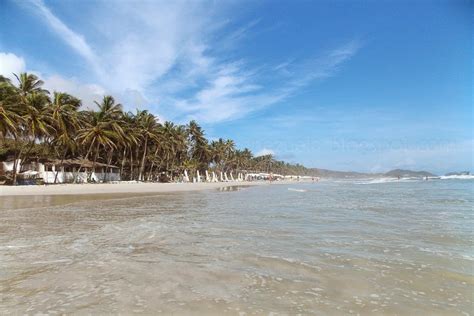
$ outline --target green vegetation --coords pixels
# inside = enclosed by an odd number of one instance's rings
[[[232,140],[208,141],[203,130],[194,120],[185,125],[176,125],[171,122],[160,123],[154,115],[145,110],[138,110],[134,113],[123,111],[122,105],[117,103],[112,96],[104,96],[101,102],[96,102],[97,110],[81,110],[82,101],[66,93],[56,92],[51,93],[42,88],[43,82],[33,74],[23,73],[17,77],[17,82],[13,83],[7,78],[0,76],[0,160],[19,159],[23,162],[38,159],[47,159],[62,160],[81,157],[91,161],[95,164],[99,162],[119,166],[122,179],[143,181],[156,180],[160,174],[164,173],[171,178],[180,174],[186,169],[191,172],[210,170],[228,172],[249,171],[270,172],[284,174],[308,174],[309,170],[300,165],[293,165],[280,161],[276,161],[271,155],[256,157],[248,149],[238,150]],[[19,170],[14,168],[11,180],[16,184],[16,177]]]

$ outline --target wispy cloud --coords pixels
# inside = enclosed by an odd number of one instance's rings
[[[44,18],[44,20],[49,26],[57,35],[80,55],[88,61],[94,68],[98,72],[100,72],[100,67],[98,61],[98,59],[92,49],[86,41],[84,37],[70,29],[70,28],[51,12],[51,10],[46,6],[42,0],[30,0],[31,4],[33,4],[32,10],[42,17]]]
[[[362,45],[357,41],[352,41],[317,57],[302,61],[287,62],[258,71],[249,70],[244,63],[238,63],[223,65],[219,65],[220,70],[210,74],[205,86],[191,97],[177,100],[178,107],[187,114],[186,119],[192,118],[207,122],[219,122],[241,118],[250,113],[280,102],[294,95],[301,89],[315,81],[324,79],[335,75],[344,62],[348,61],[359,49]],[[281,76],[280,71],[285,67],[285,74]]]
[[[196,119],[208,123],[214,123],[237,119],[287,99],[316,80],[322,80],[335,74],[343,63],[349,60],[361,46],[359,41],[351,41],[335,49],[311,58],[300,60],[293,59],[255,69],[245,60],[232,60],[218,48],[230,43],[235,45],[249,36],[262,21],[258,18],[239,26],[229,22],[228,7],[236,4],[204,1],[117,2],[100,1],[94,2],[94,15],[88,17],[88,30],[70,26],[62,20],[41,0],[30,0],[34,5],[35,13],[40,15],[48,26],[62,40],[90,64],[95,74],[94,83],[117,96],[123,102],[133,102],[139,100],[138,104],[128,104],[130,109],[140,104],[176,120]],[[100,35],[89,34],[94,31]]]
[[[305,86],[312,81],[325,79],[334,75],[339,71],[341,66],[352,58],[359,50],[362,46],[362,43],[358,40],[352,40],[332,50],[326,52],[302,62],[298,63],[293,62],[286,65],[284,67],[294,79],[289,83],[290,88],[296,89]]]

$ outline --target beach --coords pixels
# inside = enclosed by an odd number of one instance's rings
[[[208,183],[204,182],[198,183],[157,183],[135,182],[103,183],[94,184],[90,183],[86,184],[68,184],[46,185],[14,186],[0,186],[0,196],[10,196],[55,195],[82,195],[105,194],[142,194],[174,192],[193,191],[208,190],[215,189],[238,186],[254,186],[297,183],[296,181],[276,181],[272,182],[264,181],[247,181],[243,182],[224,182]]]

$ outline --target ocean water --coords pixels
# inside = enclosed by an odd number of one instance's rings
[[[127,314],[287,315],[358,315],[469,315],[473,313],[474,276],[473,271],[474,180],[380,181],[369,180],[347,181],[324,181],[317,183],[265,186],[147,196],[96,197],[85,202],[83,197],[0,197],[0,314]]]

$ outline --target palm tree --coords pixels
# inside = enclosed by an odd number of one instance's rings
[[[19,97],[17,88],[11,84],[10,80],[0,75],[0,136],[1,136],[0,140],[3,148],[3,144],[8,136],[14,138],[14,153],[13,176],[13,184],[16,185],[17,163],[21,152],[18,147],[20,145],[18,140],[21,132],[21,128],[23,123],[23,119],[20,114]]]
[[[124,139],[124,132],[121,125],[122,107],[120,104],[115,104],[115,100],[110,96],[105,96],[100,104],[96,102],[99,107],[99,111],[86,111],[82,112],[83,127],[78,131],[78,138],[83,146],[84,145],[88,144],[88,149],[84,158],[87,160],[92,151],[95,150],[93,161],[92,170],[88,177],[90,180],[98,158],[101,146],[105,149],[109,149],[109,152],[117,148],[116,142],[117,143]],[[80,165],[79,172],[82,167],[82,165]]]
[[[189,136],[190,146],[190,158],[196,161],[196,165],[198,170],[202,171],[207,168],[211,159],[211,151],[207,140],[204,136],[204,132],[200,126],[198,125],[196,121],[192,120],[187,126]]]
[[[20,75],[18,75],[14,74],[18,81],[19,85],[18,84],[18,89],[20,96],[25,97],[33,93],[45,94],[49,94],[49,92],[41,87],[45,83],[36,76],[37,75],[25,73],[20,73]]]
[[[212,153],[212,157],[215,164],[218,170],[224,172],[228,171],[229,167],[231,165],[234,158],[235,149],[235,145],[232,140],[228,140],[224,141],[221,137],[220,139],[211,143]]]
[[[140,135],[138,130],[136,127],[136,121],[135,117],[132,112],[123,113],[121,123],[122,121],[122,128],[124,132],[124,136],[122,140],[119,144],[121,148],[122,155],[120,163],[121,166],[120,173],[123,177],[124,173],[125,164],[127,157],[127,153],[129,154],[130,170],[130,175],[129,179],[132,180],[133,178],[133,150],[139,143],[140,139]]]
[[[252,155],[251,151],[249,149],[245,148],[244,150],[235,150],[232,161],[232,167],[238,172],[243,170],[247,170],[250,166]]]
[[[178,168],[179,171],[184,171],[183,165],[186,160],[187,156],[188,149],[187,134],[185,126],[181,125],[180,125],[175,128],[174,132],[175,144],[175,159],[171,161],[171,164]]]
[[[49,135],[52,130],[51,126],[48,123],[46,107],[49,101],[48,94],[50,93],[46,90],[42,89],[43,82],[36,75],[25,73],[21,73],[20,76],[14,74],[18,81],[18,86],[16,90],[18,94],[18,101],[17,105],[19,109],[18,114],[22,116],[22,130],[19,136],[28,144],[26,153],[22,156],[22,147],[18,152],[15,159],[20,159],[20,172],[22,166],[28,159],[31,151],[36,142]],[[13,183],[15,186],[16,182],[17,164],[14,162],[13,173]],[[16,142],[18,145],[18,140]]]
[[[88,145],[88,149],[85,156],[85,160],[89,159],[89,157],[93,150],[95,151],[93,162],[92,169],[88,176],[88,180],[90,180],[97,161],[101,146],[110,150],[116,148],[115,141],[119,136],[110,127],[110,122],[102,120],[104,119],[100,112],[87,111],[82,113],[83,122],[83,126],[79,131],[77,137],[81,145]],[[78,172],[79,172],[84,165],[80,165]]]
[[[115,100],[111,95],[104,96],[101,102],[93,101],[97,105],[102,116],[107,120],[119,118],[122,116],[123,112],[122,105],[119,103],[115,103]]]
[[[140,163],[138,180],[144,181],[145,162],[146,156],[148,152],[149,142],[150,140],[154,141],[158,141],[159,133],[158,129],[159,125],[156,118],[152,114],[145,110],[143,111],[137,111],[136,118],[137,116],[138,129],[142,137],[143,151],[142,158]]]
[[[6,137],[10,136],[12,137],[16,137],[18,132],[18,127],[22,121],[21,117],[18,113],[18,95],[16,87],[12,85],[9,79],[2,76],[0,76],[0,136],[2,141],[4,141]]]
[[[233,161],[235,152],[235,144],[233,140],[228,139],[225,143],[225,158],[224,163],[227,171],[229,165],[234,162]]]
[[[130,165],[130,179],[144,180],[154,178],[157,173],[163,171],[172,177],[187,169],[191,171],[204,171],[210,167],[225,172],[236,170],[240,171],[252,169],[298,174],[307,174],[313,172],[303,166],[287,164],[281,161],[277,161],[271,156],[253,157],[249,149],[237,150],[233,141],[220,139],[209,144],[201,127],[194,120],[185,126],[166,122],[160,125],[154,115],[146,111],[137,111],[136,115],[129,113],[123,113],[122,106],[116,102],[112,96],[104,96],[100,102],[95,102],[98,110],[80,111],[81,101],[66,93],[54,92],[50,101],[49,92],[42,88],[43,82],[34,74],[22,73],[15,76],[19,83],[13,84],[8,79],[0,75],[0,132],[1,156],[14,155],[14,161],[26,162],[33,153],[46,157],[54,156],[64,161],[67,156],[93,160],[92,171],[99,160],[109,164],[121,164],[121,173],[123,178],[127,160]],[[13,182],[16,183],[17,163],[13,165]]]
[[[76,131],[79,125],[79,122],[77,112],[81,105],[81,101],[78,99],[66,93],[62,93],[54,92],[53,101],[48,107],[50,123],[54,130],[52,137],[52,144],[57,151],[62,151],[61,158],[61,165],[69,151],[74,152],[77,146],[75,138]],[[58,173],[56,173],[54,183],[57,182]]]
[[[159,161],[161,164],[161,170],[165,171],[171,178],[178,171],[183,171],[183,164],[187,157],[187,137],[186,128],[181,125],[176,125],[168,121],[161,127],[160,144],[156,148],[154,161]]]

